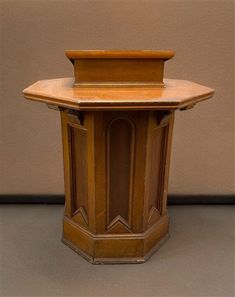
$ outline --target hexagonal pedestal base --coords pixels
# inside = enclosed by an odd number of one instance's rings
[[[83,112],[67,109],[61,110],[64,154],[66,199],[64,220],[63,241],[92,263],[143,263],[166,238],[168,233],[168,217],[166,207],[168,174],[173,122],[173,112],[167,111],[154,112],[150,111],[99,111]]]
[[[130,263],[144,263],[169,237],[168,229],[169,225],[169,221],[168,216],[164,216],[148,230],[142,234],[121,235],[111,234],[109,236],[103,235],[95,235],[88,232],[75,224],[65,216],[64,221],[64,231],[62,241],[80,255],[93,264],[107,264]]]

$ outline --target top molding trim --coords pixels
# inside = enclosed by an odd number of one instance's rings
[[[160,59],[167,60],[172,58],[175,54],[173,50],[66,50],[65,53],[68,58],[72,61],[75,59]]]

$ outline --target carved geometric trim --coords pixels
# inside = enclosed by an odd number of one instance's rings
[[[183,111],[191,109],[195,106],[196,103],[191,103],[193,104],[188,104],[188,105],[180,108],[180,111]]]
[[[86,212],[83,207],[80,207],[80,208],[76,210],[73,214],[73,216],[77,216],[78,214],[81,215],[82,219],[83,219],[85,224],[88,226],[88,218]]]
[[[128,233],[126,232],[131,233],[130,227],[131,228],[124,218],[120,217],[122,216],[116,216],[109,225],[107,229],[108,232],[106,233]]]
[[[124,218],[119,215],[115,217],[111,222],[108,227],[109,228],[110,228],[116,224],[118,222],[119,222],[124,225],[128,228],[130,228],[130,226],[126,221]]]
[[[157,111],[156,114],[156,120],[157,126],[161,126],[162,127],[167,125],[169,120],[169,118],[172,112],[170,111],[163,110],[161,111]]]
[[[46,104],[48,108],[54,110],[59,111],[60,110],[59,106],[51,104]]]
[[[70,109],[69,108],[68,113],[77,117],[80,123],[80,125],[82,125],[83,127],[84,123],[84,113],[85,112],[72,109]]]
[[[161,215],[160,216],[160,212],[155,208],[157,207],[152,207],[149,213],[148,224],[151,225],[159,219]]]

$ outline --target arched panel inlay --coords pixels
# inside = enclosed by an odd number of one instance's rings
[[[132,195],[133,173],[134,145],[134,137],[135,131],[133,123],[129,119],[119,118],[114,120],[108,125],[107,134],[107,193],[108,197],[107,214],[107,220],[108,228],[114,225],[116,220],[120,225],[120,223],[130,227],[131,223],[131,213]]]

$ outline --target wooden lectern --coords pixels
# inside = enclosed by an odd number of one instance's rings
[[[66,55],[74,65],[75,78],[64,78],[38,81],[23,91],[25,98],[45,103],[49,106],[59,110],[61,115],[66,199],[63,223],[63,242],[65,243],[92,263],[142,263],[168,238],[169,220],[167,212],[167,191],[174,113],[176,109],[185,110],[192,107],[197,103],[212,97],[214,90],[186,80],[163,79],[164,62],[174,56],[174,51],[99,51],[66,51]]]

